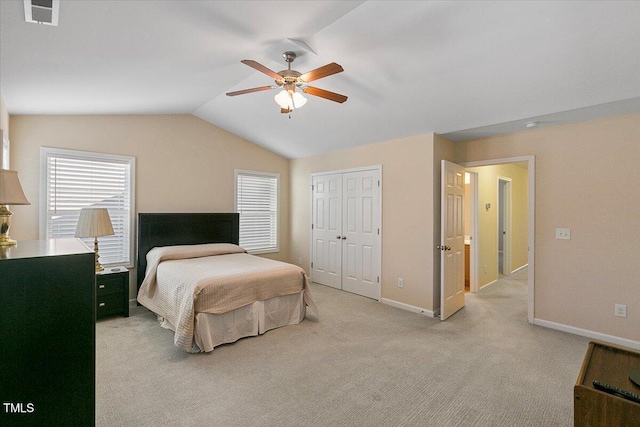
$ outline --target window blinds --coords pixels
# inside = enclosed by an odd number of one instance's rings
[[[236,171],[236,210],[239,214],[240,228],[239,244],[250,253],[278,252],[278,198],[279,174],[264,174],[256,172],[244,172]]]
[[[106,155],[79,154],[75,152],[67,154],[58,149],[54,152],[45,152],[46,182],[46,209],[46,238],[60,238],[73,237],[81,208],[88,207],[102,207],[108,209],[115,235],[99,237],[101,265],[123,264],[132,265],[131,256],[131,234],[132,214],[131,210],[132,196],[132,159],[110,158]],[[89,247],[93,249],[93,238],[82,239]]]

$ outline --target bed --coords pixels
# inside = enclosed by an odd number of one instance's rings
[[[241,338],[262,334],[271,329],[299,323],[304,319],[307,305],[317,311],[304,270],[294,265],[251,255],[239,246],[239,216],[235,213],[173,213],[169,214],[140,213],[138,217],[138,259],[137,264],[138,302],[156,314],[162,326],[174,331],[174,345],[188,352],[210,352],[218,345],[234,342]]]

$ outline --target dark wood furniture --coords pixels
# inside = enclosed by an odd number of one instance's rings
[[[0,247],[0,403],[0,425],[89,426],[95,424],[95,288],[94,253],[76,238],[32,241],[19,241],[16,246]]]
[[[146,269],[146,255],[148,251],[155,247],[178,245],[186,245],[212,243],[228,243],[239,244],[239,213],[138,213],[137,285],[138,291],[144,278]]]
[[[96,273],[96,318],[99,319],[110,316],[121,315],[125,317],[129,317],[129,271],[124,267],[114,267],[110,268],[105,268],[103,271]]]
[[[590,342],[574,390],[574,423],[575,427],[604,426],[610,427],[621,426],[640,426],[640,404],[632,401],[594,388],[592,381],[596,380],[636,394],[640,394],[640,387],[636,386],[629,378],[629,373],[634,369],[640,369],[640,352],[608,344],[596,342]]]

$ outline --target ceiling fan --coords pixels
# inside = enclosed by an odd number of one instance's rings
[[[281,113],[290,113],[296,108],[300,108],[306,103],[306,99],[300,92],[316,96],[340,103],[344,102],[349,98],[343,95],[307,85],[307,83],[344,71],[344,69],[338,63],[331,63],[303,74],[295,70],[291,70],[291,64],[297,56],[294,52],[288,51],[283,53],[283,57],[288,64],[288,68],[277,73],[257,62],[252,60],[242,60],[241,62],[271,77],[275,80],[275,85],[258,87],[226,93],[227,96],[234,96],[279,88],[284,89],[275,96],[275,100],[281,108]]]

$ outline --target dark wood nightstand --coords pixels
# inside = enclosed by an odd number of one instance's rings
[[[129,317],[129,302],[128,298],[129,292],[129,272],[127,268],[123,267],[109,267],[100,272],[96,273],[96,320],[109,316],[121,315],[125,317]]]

